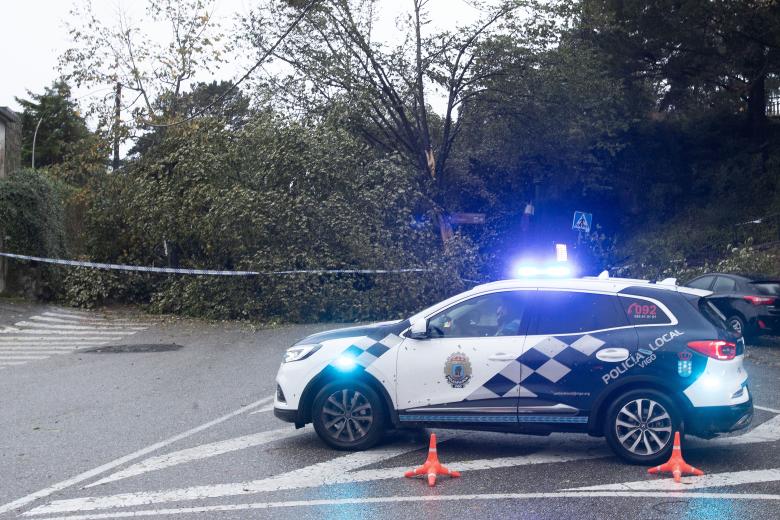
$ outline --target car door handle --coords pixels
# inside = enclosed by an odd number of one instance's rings
[[[491,361],[509,361],[513,360],[517,357],[516,356],[508,354],[501,352],[494,354],[488,358]]]
[[[616,348],[608,348],[600,350],[596,354],[596,358],[602,361],[618,363],[628,359],[630,353],[628,349],[620,347]]]

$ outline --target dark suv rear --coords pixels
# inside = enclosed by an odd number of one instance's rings
[[[693,288],[713,291],[714,294],[708,298],[726,318],[729,326],[739,333],[747,337],[763,334],[780,334],[780,280],[775,278],[760,276],[753,276],[717,273],[711,273],[703,275],[692,280],[686,285]]]

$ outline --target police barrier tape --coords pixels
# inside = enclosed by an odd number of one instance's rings
[[[0,257],[52,264],[100,269],[156,273],[223,276],[248,276],[271,275],[306,274],[387,274],[421,272],[430,272],[431,269],[418,268],[398,269],[320,269],[298,270],[262,271],[241,271],[171,268],[137,266],[56,259],[0,252]]]

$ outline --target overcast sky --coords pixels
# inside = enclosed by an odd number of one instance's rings
[[[16,110],[20,108],[13,97],[27,97],[27,89],[39,93],[58,76],[57,67],[59,55],[70,45],[65,22],[73,5],[82,4],[84,0],[0,0],[3,22],[0,37],[0,106],[8,106]],[[478,14],[463,0],[431,0],[429,5],[432,16],[432,28],[453,28],[468,22]],[[380,0],[381,16],[379,25],[374,27],[377,38],[392,38],[396,33],[395,19],[410,6],[412,0]],[[145,3],[140,0],[93,0],[94,7],[100,16],[109,17],[120,8],[132,13],[141,13]],[[215,15],[230,26],[234,15],[248,11],[258,2],[251,0],[218,0]],[[214,79],[232,80],[240,76],[250,64],[247,59],[238,59],[217,72],[212,78],[198,78],[199,80]],[[73,97],[88,96],[91,92],[87,90],[76,90]]]

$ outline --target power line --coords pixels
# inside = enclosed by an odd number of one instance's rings
[[[287,29],[277,40],[250,69],[229,88],[216,98],[208,105],[189,117],[173,123],[163,124],[149,124],[149,126],[156,128],[166,128],[176,126],[190,121],[202,115],[212,108],[221,101],[241,83],[249,77],[275,50],[300,22],[319,0],[312,0],[301,12]]]

